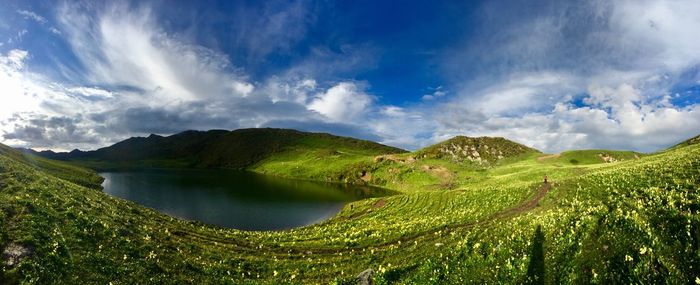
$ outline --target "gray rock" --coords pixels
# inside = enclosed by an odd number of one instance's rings
[[[22,259],[26,258],[32,254],[32,249],[13,243],[9,243],[5,248],[2,254],[2,258],[6,267],[12,268],[19,264]]]
[[[374,284],[373,279],[374,272],[371,268],[363,271],[357,276],[358,282],[357,284],[362,285],[372,285]]]

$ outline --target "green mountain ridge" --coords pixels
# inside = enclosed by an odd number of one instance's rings
[[[73,151],[69,153],[32,152],[37,155],[49,158],[75,162],[91,168],[100,169],[152,167],[165,168],[173,167],[182,168],[224,168],[243,169],[272,156],[285,154],[291,152],[317,152],[334,153],[340,151],[368,155],[374,155],[406,152],[403,150],[368,141],[322,133],[310,133],[287,129],[267,129],[242,129],[231,131],[220,130],[200,131],[187,131],[165,137],[153,134],[148,137],[133,137],[110,146],[93,151]]]

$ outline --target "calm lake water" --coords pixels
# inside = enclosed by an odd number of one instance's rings
[[[332,217],[340,211],[346,203],[364,198],[388,195],[388,190],[371,187],[286,179],[233,170],[150,170],[146,171],[116,172],[99,173],[105,178],[103,185],[105,193],[138,203],[175,217],[226,227],[245,230],[280,230],[309,225],[323,221]]]

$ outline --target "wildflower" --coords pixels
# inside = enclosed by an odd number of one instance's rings
[[[644,255],[647,251],[647,247],[645,246],[646,247],[642,247],[640,250],[640,254]]]
[[[627,255],[625,255],[625,261],[633,261],[633,258],[631,256]]]

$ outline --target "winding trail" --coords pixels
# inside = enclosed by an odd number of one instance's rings
[[[421,240],[422,242],[436,239],[440,237],[437,233],[450,230],[470,228],[478,226],[483,226],[498,221],[508,219],[529,211],[535,209],[540,201],[551,190],[552,184],[544,182],[537,190],[533,197],[524,201],[516,207],[495,213],[482,220],[446,225],[415,233],[411,235],[400,237],[393,240],[364,247],[335,248],[322,248],[318,247],[310,248],[266,248],[267,251],[272,253],[289,255],[300,254],[308,254],[335,255],[335,254],[366,249],[376,249],[380,250],[392,246],[404,247],[411,246],[413,241]],[[213,237],[192,232],[174,231],[175,236],[213,245],[220,247],[224,247],[230,250],[234,250],[253,253],[259,251],[259,248],[251,244]]]

